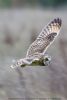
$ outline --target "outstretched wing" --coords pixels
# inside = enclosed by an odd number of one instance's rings
[[[43,29],[42,30],[38,37],[37,38],[30,46],[27,52],[27,53],[26,57],[30,57],[34,55],[39,53],[43,53],[46,49],[49,45],[50,47],[50,45],[58,34],[60,30],[62,22],[60,18],[57,18],[52,21]]]

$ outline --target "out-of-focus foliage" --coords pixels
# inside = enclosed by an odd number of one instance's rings
[[[0,7],[5,6],[9,7],[18,6],[31,5],[31,6],[40,5],[44,7],[51,7],[49,6],[54,7],[60,6],[66,4],[67,4],[67,0],[0,0]]]
[[[7,7],[11,6],[11,0],[0,0],[0,7],[1,7],[5,6],[3,7],[7,6],[9,6]]]
[[[64,4],[67,3],[67,0],[40,0],[38,1],[42,4],[40,5],[47,6],[54,6],[52,7],[56,6],[59,6]]]

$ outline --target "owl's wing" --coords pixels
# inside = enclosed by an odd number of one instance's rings
[[[57,18],[55,19],[49,23],[46,27],[43,28],[41,32],[37,38],[30,46],[27,52],[26,58],[27,57],[31,56],[35,54],[44,52],[44,49],[45,51],[47,47],[50,46],[50,45],[53,41],[55,38],[59,33],[61,26],[62,22],[60,18]]]

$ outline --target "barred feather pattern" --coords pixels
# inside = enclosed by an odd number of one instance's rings
[[[61,28],[62,22],[60,18],[57,18],[55,19],[49,23],[46,27],[44,27],[39,35],[36,39],[30,46],[27,52],[26,57],[19,60],[15,63],[12,65],[10,66],[13,68],[20,66],[24,64],[31,64],[33,61],[38,60],[43,57],[44,57],[45,53],[46,50],[58,35]]]
[[[32,56],[36,57],[37,55],[41,54],[46,51],[47,47],[51,46],[50,45],[53,41],[58,35],[61,27],[62,22],[60,18],[57,18],[55,19],[49,23],[46,27],[43,28],[41,32],[37,38],[30,46],[27,52],[26,57],[32,57]]]

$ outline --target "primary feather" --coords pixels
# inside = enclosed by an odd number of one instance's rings
[[[57,18],[55,19],[48,24],[45,28],[43,28],[41,32],[34,42],[31,44],[27,52],[26,57],[30,57],[37,56],[41,54],[45,51],[48,46],[50,46],[50,45],[58,34],[60,30],[62,22],[60,18]]]

